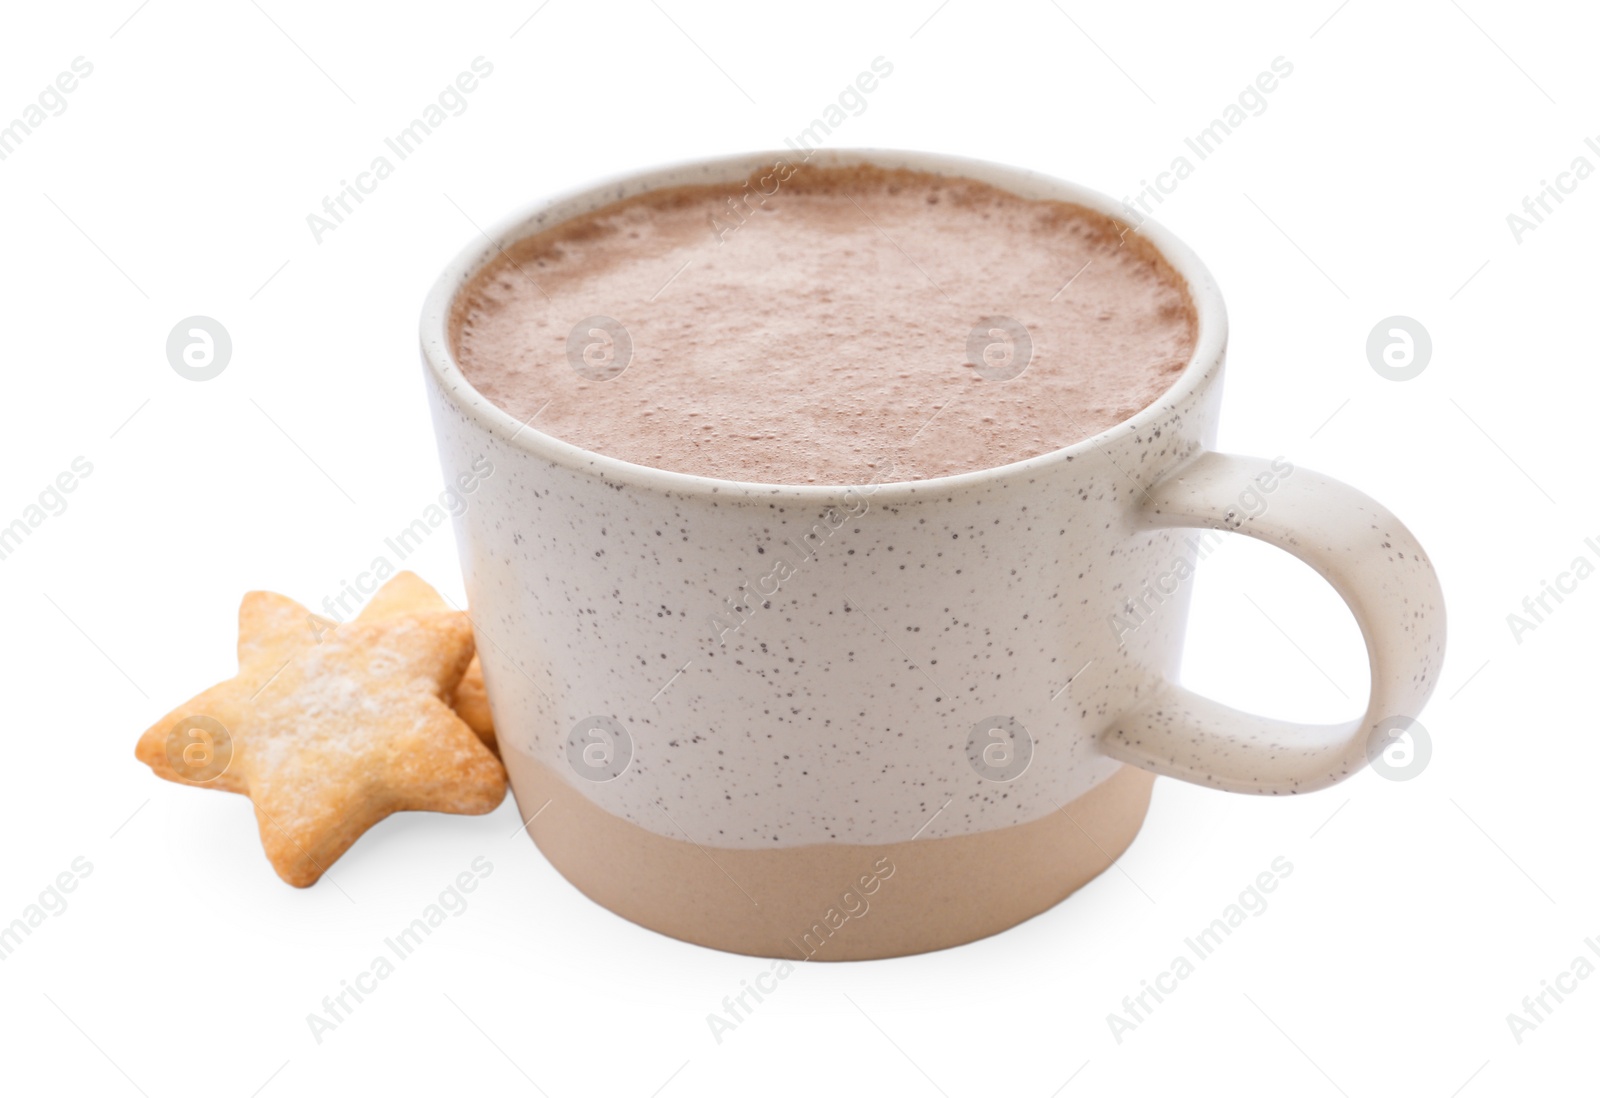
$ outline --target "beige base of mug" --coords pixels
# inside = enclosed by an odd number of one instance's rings
[[[537,815],[528,830],[556,869],[590,899],[637,924],[687,942],[742,954],[796,960],[859,960],[908,955],[955,946],[992,935],[1046,911],[1105,871],[1129,847],[1145,819],[1155,774],[1129,766],[1054,813],[1028,823],[975,834],[880,845],[821,844],[770,850],[716,848],[664,837],[604,811],[541,763],[520,755],[508,760],[516,770],[520,809]],[[878,880],[863,887],[862,876]]]

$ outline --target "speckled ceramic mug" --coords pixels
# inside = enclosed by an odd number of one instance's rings
[[[642,172],[546,200],[469,246],[446,270],[426,300],[420,339],[445,477],[489,459],[494,469],[456,524],[473,620],[502,752],[529,834],[571,883],[614,913],[682,940],[793,961],[882,957],[942,948],[992,934],[1047,909],[1106,869],[1138,833],[1157,773],[1241,793],[1294,794],[1332,785],[1364,766],[1397,723],[1416,716],[1434,686],[1443,652],[1443,599],[1428,557],[1396,516],[1352,487],[1289,464],[1214,452],[1227,326],[1219,289],[1190,249],[1151,222],[1139,229],[1186,281],[1199,323],[1194,356],[1167,393],[1132,418],[1081,443],[1003,467],[919,481],[831,487],[742,483],[646,468],[576,447],[523,425],[471,388],[452,357],[450,328],[455,295],[503,244],[635,193],[684,184],[739,181],[788,154],[760,153]],[[1373,690],[1363,718],[1333,726],[1291,724],[1230,709],[1176,684],[1193,556],[1184,527],[1239,532],[1281,547],[1314,567],[1349,604],[1368,646]],[[1065,182],[983,162],[902,151],[816,153],[818,162],[904,168],[983,181],[1025,197],[1069,201],[1120,218],[1115,201]]]

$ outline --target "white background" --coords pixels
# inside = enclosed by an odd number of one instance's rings
[[[292,0],[121,3],[13,6],[0,39],[0,121],[11,119],[79,55],[95,66],[68,103],[0,164],[0,295],[5,315],[0,525],[16,517],[78,455],[95,471],[0,569],[7,754],[0,772],[0,923],[14,918],[79,855],[94,871],[0,968],[0,1086],[19,1093],[276,1094],[368,1093],[1086,1095],[1144,1093],[1490,1095],[1592,1092],[1600,978],[1589,979],[1519,1045],[1506,1018],[1600,937],[1593,678],[1600,580],[1587,581],[1519,644],[1505,618],[1600,536],[1593,484],[1597,176],[1518,243],[1505,216],[1600,137],[1592,12],[1545,3],[1090,4],[1072,1],[714,6],[697,0],[341,6]],[[131,756],[138,732],[186,696],[233,673],[234,615],[242,591],[268,587],[315,605],[362,569],[440,490],[414,342],[419,301],[439,268],[482,226],[550,191],[665,160],[782,145],[881,54],[895,70],[828,143],[928,148],[1037,168],[1121,196],[1161,169],[1277,56],[1295,71],[1158,212],[1220,278],[1233,319],[1223,447],[1290,459],[1366,488],[1402,516],[1432,553],[1450,601],[1449,659],[1425,722],[1435,755],[1414,781],[1365,774],[1315,796],[1257,800],[1160,780],[1146,828],[1116,869],[1050,913],[991,940],[919,959],[802,968],[719,1045],[705,1019],[767,963],[672,942],[609,915],[565,884],[521,834],[513,802],[484,818],[407,814],[369,832],[316,889],[288,889],[263,861],[248,801],[160,783]],[[1358,713],[1367,671],[1353,619],[1308,570],[1274,551],[1232,538],[1199,579],[1185,679],[1237,705],[1319,721]],[[472,901],[319,1045],[305,1019],[478,855],[495,867]],[[1105,1019],[1280,854],[1295,866],[1270,903],[1119,1045]],[[316,243],[304,219],[480,54],[494,75],[337,230]],[[1370,328],[1394,313],[1424,322],[1436,348],[1425,373],[1401,384],[1377,376],[1363,350]],[[236,349],[222,377],[194,384],[168,368],[166,334],[192,313],[224,322]],[[448,530],[407,562],[457,600],[463,596]]]

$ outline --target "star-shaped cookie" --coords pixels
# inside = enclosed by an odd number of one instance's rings
[[[382,611],[338,627],[282,595],[252,591],[240,604],[239,675],[207,690],[163,718],[142,735],[135,753],[163,778],[246,793],[255,804],[260,834],[269,860],[283,880],[300,887],[311,885],[366,830],[396,810],[428,810],[470,814],[490,812],[505,798],[504,770],[478,737],[445,703],[474,655],[471,628],[465,614],[446,611],[397,614]]]
[[[240,701],[252,697],[284,664],[288,657],[279,653],[298,651],[297,641],[312,645],[338,623],[311,613],[292,600],[267,592],[250,592],[241,603],[238,651],[240,675],[208,690],[166,716],[142,736],[135,754],[162,778],[176,783],[242,794],[246,792],[240,768],[234,766],[221,744],[207,744],[203,728],[196,728],[177,745],[169,759],[166,744],[176,723],[199,715],[210,716],[231,729]],[[432,586],[410,571],[398,572],[375,593],[356,620],[365,621],[448,612],[448,605]],[[459,683],[444,699],[497,757],[498,748],[479,659],[475,654]]]
[[[411,571],[401,571],[391,578],[374,595],[356,620],[365,620],[449,611],[450,607],[432,586]],[[498,748],[480,660],[475,654],[460,682],[446,700],[467,725],[474,731],[489,749],[498,755]]]

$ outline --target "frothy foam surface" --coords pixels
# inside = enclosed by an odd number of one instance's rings
[[[453,348],[466,377],[482,394],[536,431],[637,464],[731,480],[794,484],[923,479],[1003,465],[1070,445],[1123,421],[1158,399],[1185,366],[1195,345],[1195,313],[1180,279],[1148,243],[1109,218],[1074,205],[1025,199],[977,181],[871,168],[801,167],[768,198],[734,184],[684,186],[629,198],[522,240],[488,265],[458,297],[452,318]],[[614,367],[631,340],[625,371],[604,381],[581,376],[568,349],[576,326],[579,367]],[[627,337],[611,340],[585,321],[598,316],[617,320]]]

